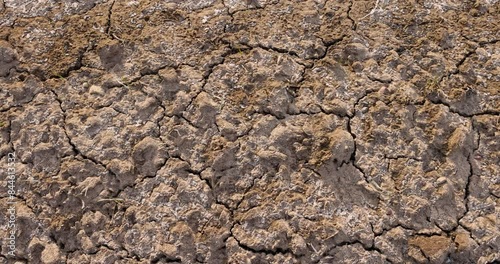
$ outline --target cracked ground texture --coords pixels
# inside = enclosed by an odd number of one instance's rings
[[[424,263],[496,263],[500,262],[500,26],[500,3],[495,0],[460,1],[436,0],[413,1],[244,0],[113,0],[66,1],[46,0],[0,0],[0,169],[2,173],[0,192],[1,226],[7,226],[8,191],[6,182],[7,154],[16,152],[16,207],[17,225],[15,257],[11,255],[5,243],[1,244],[0,263]],[[0,237],[8,237],[8,229],[1,228]]]

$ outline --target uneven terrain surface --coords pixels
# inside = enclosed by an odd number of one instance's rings
[[[2,173],[0,189],[0,237],[8,238],[9,187],[6,179],[9,153],[15,153],[15,185],[16,247],[13,255],[5,243],[1,245],[0,263],[452,263],[496,263],[500,262],[500,4],[497,0],[460,1],[436,0],[411,1],[255,0],[130,0],[59,1],[55,0],[0,0],[0,169]]]

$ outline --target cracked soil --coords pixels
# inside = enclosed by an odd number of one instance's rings
[[[459,1],[439,0],[398,1],[380,0],[358,1],[308,0],[86,0],[0,0],[0,207],[1,263],[253,263],[500,263],[500,2],[496,0]],[[15,250],[9,249],[9,207],[15,201]],[[14,154],[15,182],[13,186],[8,183],[9,155]]]

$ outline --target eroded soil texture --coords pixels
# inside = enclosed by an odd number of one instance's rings
[[[437,0],[408,1],[258,0],[114,0],[65,1],[51,0],[0,0],[0,166],[2,174],[0,190],[0,238],[9,238],[9,202],[15,201],[15,251],[11,252],[5,239],[1,246],[0,263],[277,263],[498,263],[500,259],[500,26],[500,2],[496,0],[459,1]],[[7,174],[9,153],[15,153],[16,196],[10,198]]]

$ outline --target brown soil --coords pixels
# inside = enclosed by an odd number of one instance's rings
[[[0,0],[0,170],[2,174],[0,189],[0,237],[8,238],[13,230],[15,249],[9,246],[9,238],[1,245],[0,263],[406,263],[496,263],[500,261],[500,131],[500,2],[494,0],[462,1],[434,0],[415,1],[249,0],[126,1],[110,0],[69,1],[41,0],[30,1]],[[11,163],[15,168],[16,183],[7,182]]]

